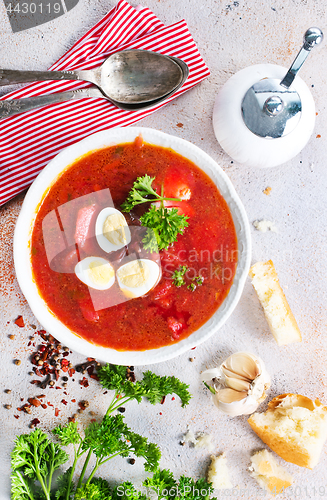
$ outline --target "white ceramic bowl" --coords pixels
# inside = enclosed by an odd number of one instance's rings
[[[249,224],[244,208],[231,183],[227,176],[214,160],[199,148],[185,140],[152,129],[139,127],[130,127],[126,128],[116,128],[94,134],[64,150],[55,157],[39,175],[30,188],[26,196],[17,222],[14,239],[14,259],[16,272],[19,284],[34,314],[45,329],[61,342],[77,352],[103,361],[125,365],[144,365],[164,361],[177,356],[208,339],[212,335],[225,323],[239,301],[250,265],[251,253],[251,244]],[[186,338],[172,345],[145,351],[120,351],[95,345],[76,335],[56,318],[40,295],[32,275],[30,252],[30,240],[38,206],[44,195],[62,172],[79,158],[89,152],[120,143],[132,142],[140,133],[145,142],[172,149],[193,162],[212,179],[227,202],[232,214],[237,234],[239,258],[235,277],[228,295],[223,303],[213,316],[199,329]]]

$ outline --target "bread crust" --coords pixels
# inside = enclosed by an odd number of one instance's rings
[[[282,458],[286,461],[293,463],[299,466],[311,469],[318,463],[320,452],[327,436],[327,406],[324,406],[317,398],[314,402],[309,398],[305,396],[296,394],[281,394],[268,403],[268,409],[262,416],[267,417],[265,426],[262,418],[257,418],[258,413],[255,413],[247,420],[253,430],[262,440],[266,444]],[[285,429],[280,434],[277,427],[274,428],[269,426],[269,417],[273,418],[279,413],[278,409],[283,408],[287,410],[292,410],[297,407],[304,408],[313,412],[317,411],[316,417],[319,428],[319,436],[311,436],[304,441],[300,431],[293,431],[286,434]],[[284,401],[288,396],[288,401]]]
[[[278,345],[284,345],[295,342],[299,342],[302,340],[301,333],[279,282],[278,276],[272,260],[265,262],[259,262],[255,264],[250,268],[249,275],[251,278],[253,286],[257,294],[264,311],[264,313],[270,329]],[[278,307],[274,307],[274,303],[278,303]]]

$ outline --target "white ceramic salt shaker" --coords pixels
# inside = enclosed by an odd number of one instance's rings
[[[323,41],[322,31],[318,28],[309,28],[304,35],[304,43],[302,47],[289,70],[277,65],[267,64],[254,65],[238,72],[227,81],[220,91],[216,99],[213,114],[213,125],[216,137],[223,149],[236,161],[249,167],[273,167],[289,161],[301,151],[308,141],[313,131],[315,122],[315,104],[309,88],[301,78],[296,75],[313,47]]]

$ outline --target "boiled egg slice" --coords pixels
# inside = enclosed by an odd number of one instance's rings
[[[85,284],[90,287],[94,289],[101,290],[107,290],[114,284],[115,280],[115,272],[112,266],[106,259],[99,257],[95,257],[91,256],[83,259],[75,266],[75,273],[78,278]]]
[[[124,215],[118,210],[112,207],[105,207],[99,214],[96,221],[95,230],[96,239],[101,249],[108,253],[114,251],[118,250],[128,244],[131,240],[131,234]]]
[[[129,262],[121,266],[117,271],[117,281],[122,291],[126,297],[131,298],[141,297],[150,291],[158,282],[161,276],[161,269],[157,263],[148,259],[138,259]]]

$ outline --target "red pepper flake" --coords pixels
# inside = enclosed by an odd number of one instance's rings
[[[57,369],[54,369],[54,373],[56,381],[58,381],[59,377],[59,374]]]
[[[94,418],[89,421],[92,423],[96,422],[96,419]]]
[[[72,399],[71,402],[75,403],[76,401],[76,399]]]
[[[25,325],[23,318],[21,315],[19,315],[14,322],[18,327],[24,327]]]
[[[69,369],[67,368],[69,367],[64,365],[61,367],[63,372],[68,372]]]
[[[59,416],[59,411],[61,411],[57,408],[55,408],[55,415],[56,417]]]
[[[159,412],[159,415],[162,415],[162,412]]]
[[[99,377],[95,374],[91,374],[93,375],[90,375],[90,379],[91,378],[95,380],[99,381]]]
[[[14,415],[14,416],[17,420],[19,417],[19,415]]]
[[[109,391],[104,391],[103,395],[106,395],[108,392]]]
[[[65,365],[64,366],[69,364],[69,361],[66,359],[61,359],[61,365]]]
[[[71,417],[68,417],[68,422],[72,422],[75,423],[75,418]]]
[[[191,347],[191,350],[195,350],[196,348],[197,347],[193,347],[192,349]]]
[[[67,405],[67,401],[64,399],[62,399],[61,402],[62,403],[65,405]]]
[[[161,399],[160,404],[164,404],[166,397],[167,396],[163,396],[162,401]]]
[[[175,399],[175,397],[172,397],[172,401],[176,400]]]
[[[176,126],[180,128],[184,127],[183,126],[183,123],[177,123],[177,125]]]
[[[66,352],[62,353],[62,356],[64,357],[69,356],[69,352]]]
[[[34,384],[38,384],[41,382],[37,380],[33,380],[29,383]]]
[[[95,361],[95,358],[89,357],[88,356],[87,361],[90,362]]]
[[[72,377],[75,373],[75,369],[74,368],[70,368],[68,371],[69,376]]]
[[[41,399],[45,397],[45,394],[40,394],[42,395],[38,395],[37,398],[40,399]]]
[[[33,371],[35,372],[36,376],[42,377],[43,375],[38,368],[33,367]]]
[[[47,402],[48,406],[49,406],[53,407],[54,405],[49,402]]]
[[[31,341],[29,341],[27,345],[29,347],[31,345]]]
[[[28,398],[28,402],[31,403],[29,404],[35,407],[37,407],[41,405],[41,403],[38,399],[34,398]]]
[[[59,386],[55,386],[56,389],[61,389],[61,387]]]
[[[24,399],[23,397],[21,398],[20,399],[21,402],[25,400]]]
[[[32,420],[31,425],[34,425],[35,426],[39,424],[40,422],[41,421],[37,418],[36,418]]]
[[[47,408],[47,405],[45,404],[41,404],[42,408],[45,409]]]
[[[316,138],[321,138],[321,135],[319,134],[317,134]]]
[[[87,377],[83,377],[82,381],[81,379],[80,382],[81,386],[85,387],[85,388],[89,386],[89,383],[87,379],[85,378]]]

